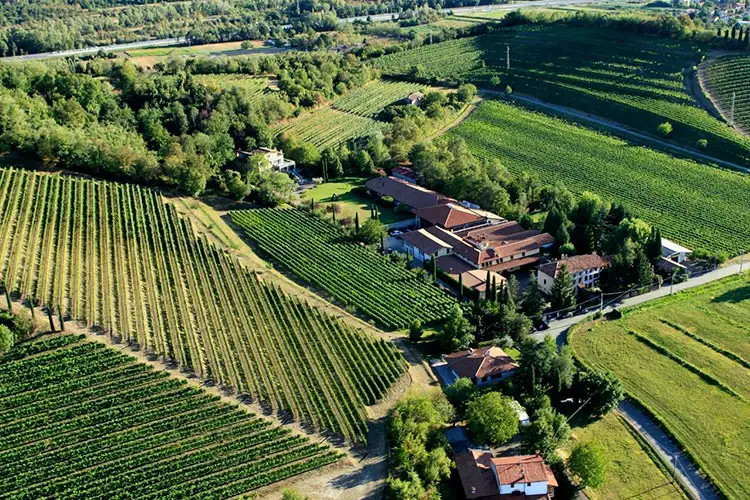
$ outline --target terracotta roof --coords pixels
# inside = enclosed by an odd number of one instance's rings
[[[482,292],[486,291],[487,285],[486,281],[487,277],[487,269],[472,269],[472,270],[461,273],[463,286]],[[500,286],[507,280],[503,277],[495,272],[490,272],[491,276],[490,279],[495,279],[498,286]]]
[[[449,249],[453,247],[434,235],[426,229],[419,229],[421,230],[407,232],[401,236],[402,240],[424,253],[428,255],[433,255],[443,249]]]
[[[448,274],[455,275],[476,269],[454,255],[447,255],[438,258],[437,260],[438,268]]]
[[[436,192],[394,177],[390,176],[386,177],[378,177],[368,180],[365,184],[366,189],[374,192],[381,196],[389,196],[398,202],[415,209],[437,205],[455,201]]]
[[[479,498],[502,498],[499,494],[499,490],[493,473],[491,469],[491,463],[492,455],[490,452],[478,450],[469,450],[469,452],[455,456],[456,467],[467,499],[471,500]]]
[[[523,252],[535,250],[553,243],[554,239],[551,235],[534,230],[527,230],[515,221],[505,221],[499,224],[493,224],[481,228],[458,231],[454,233],[465,240],[467,246],[473,250],[455,251],[478,265],[490,260],[507,257]]]
[[[529,266],[537,263],[541,260],[541,256],[537,254],[532,256],[515,259],[501,263],[485,267],[483,270],[489,270],[494,272],[499,273],[509,270],[514,269],[525,266]]]
[[[510,485],[520,483],[529,483],[547,481],[549,486],[555,487],[558,485],[553,473],[542,457],[538,454],[533,455],[527,455],[493,458],[490,460],[496,471],[498,482],[502,485]]]
[[[491,346],[482,348],[471,349],[450,354],[444,356],[447,364],[459,377],[476,378],[482,378],[486,376],[494,376],[508,371],[517,369],[518,365],[499,347]]]
[[[554,278],[563,265],[566,265],[568,272],[572,274],[587,270],[608,267],[612,258],[608,256],[601,256],[594,254],[586,254],[569,257],[541,265],[538,269],[545,274]]]
[[[431,224],[440,226],[446,229],[451,229],[463,225],[484,220],[483,217],[460,205],[452,203],[448,203],[434,206],[420,208],[414,211],[417,216]]]

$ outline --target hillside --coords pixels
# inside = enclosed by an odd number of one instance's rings
[[[21,343],[0,359],[0,467],[4,472],[0,481],[0,491],[4,498],[26,498],[93,499],[119,497],[160,498],[227,498],[239,495],[336,461],[340,454],[240,409],[168,375],[102,344],[84,340],[84,336],[65,335]]]
[[[750,178],[745,175],[674,157],[643,147],[633,146],[621,140],[545,115],[499,101],[488,101],[481,104],[470,117],[450,133],[465,139],[471,151],[481,159],[499,159],[513,174],[525,171],[536,174],[547,183],[561,182],[574,193],[593,191],[610,200],[622,203],[639,216],[660,228],[663,234],[692,248],[702,248],[712,251],[722,250],[732,253],[742,251],[750,239],[750,219],[740,214],[747,214],[750,203]]]
[[[687,42],[621,31],[558,25],[526,25],[499,29],[491,34],[447,41],[381,57],[374,62],[386,74],[404,77],[453,82],[469,80],[481,87],[502,90],[509,84],[515,92],[528,94],[549,102],[571,107],[616,121],[646,133],[657,135],[657,126],[667,120],[674,126],[668,139],[686,147],[695,148],[698,140],[705,139],[709,142],[704,152],[715,157],[741,164],[750,162],[750,139],[739,134],[701,108],[685,88],[683,73],[695,64],[705,47]],[[510,48],[510,71],[506,67],[506,48]]]
[[[624,311],[624,319],[583,323],[574,328],[569,337],[577,356],[587,365],[612,371],[622,379],[626,391],[650,410],[687,450],[722,492],[730,498],[748,498],[750,490],[744,480],[745,458],[750,452],[750,429],[744,424],[750,420],[750,394],[747,338],[750,321],[750,274],[735,276]]]
[[[750,56],[726,56],[707,60],[699,68],[701,83],[716,106],[728,122],[733,122],[734,126],[746,134],[750,134]],[[734,110],[731,109],[734,101]]]
[[[202,238],[153,191],[127,185],[3,169],[0,173],[0,280],[20,298],[43,305],[169,361],[175,361],[183,368],[268,406],[271,410],[292,416],[317,430],[327,430],[353,441],[365,441],[367,416],[365,406],[377,402],[405,370],[406,363],[395,345],[378,340],[260,281],[255,274]]]

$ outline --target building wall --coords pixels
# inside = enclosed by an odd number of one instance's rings
[[[510,370],[502,373],[501,375],[488,378],[487,377],[480,379],[476,380],[476,385],[481,387],[482,386],[490,385],[501,381],[509,377],[515,373],[515,370]]]
[[[414,258],[421,262],[429,261],[432,257],[432,255],[424,253],[417,248],[413,246],[408,243],[404,242],[404,248],[407,254],[411,255]],[[443,248],[436,253],[435,256],[437,258],[447,255],[450,253],[449,249],[445,249]]]
[[[510,485],[500,485],[500,494],[510,494],[515,491],[520,491],[527,495],[543,495],[547,494],[547,484],[546,480],[541,482],[523,483],[518,483],[512,486]]]
[[[551,293],[552,286],[554,282],[554,278],[548,275],[541,271],[539,271],[537,275],[538,285],[539,289],[544,293],[548,295]]]
[[[576,288],[581,285],[585,288],[589,288],[596,285],[598,283],[602,268],[596,268],[583,271],[572,273],[573,282]],[[554,278],[539,270],[537,277],[539,289],[544,293],[550,295],[554,281]]]

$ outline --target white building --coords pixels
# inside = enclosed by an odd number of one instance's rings
[[[517,400],[513,399],[510,403],[511,407],[515,410],[519,420],[519,424],[522,426],[529,425],[530,421],[529,417],[525,409]]]
[[[554,489],[559,485],[552,471],[539,454],[502,457],[495,458],[490,451],[471,449],[466,453],[458,455],[455,460],[466,498],[470,500],[537,499],[551,499],[554,495]]]
[[[481,348],[470,349],[442,356],[455,378],[468,378],[478,386],[482,386],[499,382],[515,373],[519,365],[499,347],[489,346]]]
[[[538,267],[537,281],[539,289],[546,294],[550,295],[555,278],[564,264],[572,277],[575,288],[589,288],[595,286],[598,282],[602,270],[610,265],[611,257],[604,257],[594,254],[588,254],[586,255],[574,256],[543,264]]]
[[[664,258],[672,260],[678,263],[682,263],[692,251],[691,250],[680,245],[667,239],[663,238],[661,239],[662,247],[662,255]]]
[[[296,164],[293,160],[285,159],[283,152],[274,149],[261,147],[250,152],[240,151],[239,154],[240,158],[246,158],[250,156],[259,155],[264,156],[269,163],[272,169],[283,172],[288,173],[295,169]]]

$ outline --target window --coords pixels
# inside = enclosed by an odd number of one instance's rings
[[[543,282],[546,286],[547,282],[546,277],[544,280],[543,278]]]

